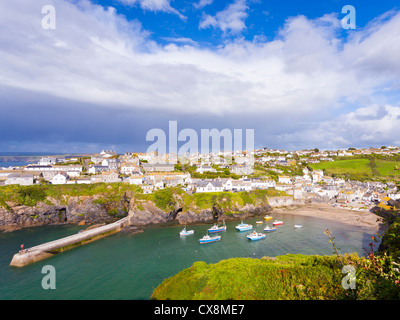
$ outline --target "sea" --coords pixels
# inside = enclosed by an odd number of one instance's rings
[[[249,232],[239,232],[234,227],[242,221],[227,222],[227,231],[220,233],[222,241],[201,245],[199,241],[213,224],[188,225],[187,230],[195,230],[193,235],[182,237],[178,234],[184,227],[180,225],[157,225],[144,227],[144,232],[136,234],[118,233],[21,268],[9,266],[13,255],[19,251],[21,243],[27,248],[76,233],[86,226],[68,225],[50,225],[23,229],[7,233],[0,233],[0,300],[118,300],[148,300],[156,287],[165,279],[192,265],[195,261],[203,261],[207,263],[216,263],[222,260],[237,257],[257,258],[290,254],[323,255],[330,255],[334,253],[332,245],[324,231],[329,228],[334,238],[334,242],[340,253],[356,253],[360,256],[366,256],[366,250],[374,234],[373,230],[341,223],[335,221],[295,215],[281,213],[272,215],[274,220],[278,219],[284,222],[275,232],[267,233],[266,240],[250,241],[245,237]],[[47,265],[54,266],[56,288],[45,290],[42,286],[42,281],[47,274],[42,270]],[[257,217],[243,221],[254,225],[254,230],[262,232],[266,225],[272,225],[272,221],[264,222],[261,226],[255,223],[264,217]],[[293,227],[297,224],[304,225],[299,230]]]

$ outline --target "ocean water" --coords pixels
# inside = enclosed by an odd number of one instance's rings
[[[218,242],[200,245],[198,240],[206,234],[210,225],[195,225],[186,227],[195,231],[194,235],[180,238],[179,233],[183,227],[178,225],[170,226],[150,226],[145,228],[143,233],[133,235],[129,234],[119,233],[73,249],[53,257],[22,268],[10,267],[9,263],[22,244],[27,248],[48,241],[73,234],[84,228],[80,226],[47,226],[25,229],[9,233],[0,234],[0,299],[71,299],[75,300],[84,299],[124,299],[144,300],[150,298],[153,290],[165,279],[192,265],[196,261],[204,261],[208,263],[215,263],[221,260],[236,257],[260,258],[264,256],[276,256],[290,253],[328,255],[333,254],[333,248],[324,232],[328,227],[335,238],[334,241],[340,253],[356,252],[363,257],[374,232],[368,229],[315,218],[285,214],[273,214],[273,219],[260,225],[256,225],[256,220],[263,220],[263,217],[248,219],[244,222],[253,224],[254,229],[261,232],[266,224],[272,225],[273,220],[280,219],[284,221],[283,225],[277,227],[277,231],[268,234],[265,240],[251,242],[245,237],[249,232],[239,232],[234,228],[240,221],[226,223],[228,231],[220,233],[222,239]],[[44,290],[41,285],[42,279],[45,275],[41,273],[44,265],[53,265],[56,271],[56,290]],[[294,224],[302,224],[303,228],[295,229]]]

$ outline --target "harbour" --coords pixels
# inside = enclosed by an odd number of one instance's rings
[[[81,226],[45,226],[26,229],[0,234],[0,271],[2,275],[0,282],[0,299],[126,299],[145,300],[149,299],[154,289],[165,279],[192,265],[195,261],[203,261],[207,263],[214,263],[234,257],[261,258],[265,256],[271,257],[288,254],[304,254],[333,255],[333,250],[324,232],[328,227],[335,238],[335,242],[341,253],[357,252],[361,256],[365,255],[364,248],[368,247],[375,230],[316,218],[279,213],[273,214],[273,218],[284,221],[283,225],[277,227],[276,231],[267,234],[263,241],[248,241],[247,236],[250,232],[239,232],[234,228],[240,221],[226,222],[227,230],[220,233],[221,241],[207,244],[199,244],[199,240],[213,224],[190,225],[187,229],[194,230],[194,235],[182,237],[178,234],[184,226],[178,225],[157,225],[145,227],[143,233],[131,235],[120,232],[29,265],[23,268],[9,267],[10,259],[21,243],[36,245],[63,237],[83,229]],[[44,265],[52,265],[57,271],[57,290],[43,290],[41,283],[43,275],[41,271]],[[267,224],[272,225],[272,221],[267,221],[260,225],[256,225],[257,218],[247,219],[243,222],[251,224],[260,233]],[[295,224],[304,226],[300,229],[293,228]]]

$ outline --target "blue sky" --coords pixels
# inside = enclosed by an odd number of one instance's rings
[[[400,145],[398,130],[400,123],[400,14],[398,1],[359,1],[231,0],[227,1],[205,0],[190,1],[180,0],[18,0],[1,2],[0,10],[0,151],[96,152],[104,148],[124,151],[147,151],[146,133],[155,127],[167,130],[169,121],[178,120],[178,129],[191,128],[200,133],[200,129],[255,129],[255,147],[296,149],[311,148],[330,149],[392,145]],[[356,30],[344,30],[341,25],[342,7],[351,4],[356,10]],[[56,9],[56,30],[44,30],[41,24],[43,18],[42,7],[50,4]]]

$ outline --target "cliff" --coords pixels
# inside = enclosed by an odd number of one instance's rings
[[[282,193],[274,190],[257,190],[249,192],[240,192],[204,193],[190,195],[178,188],[170,188],[159,190],[151,194],[143,194],[139,188],[125,184],[98,184],[81,186],[74,185],[52,186],[36,186],[26,187],[18,186],[0,187],[0,230],[12,231],[19,228],[50,224],[57,224],[72,223],[77,224],[108,223],[127,216],[130,225],[137,226],[175,222],[182,224],[186,224],[239,219],[265,214],[271,211],[273,207],[287,206],[299,203],[291,197],[282,196]]]

